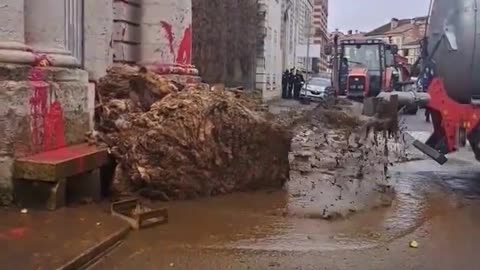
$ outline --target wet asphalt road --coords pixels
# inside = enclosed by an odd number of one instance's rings
[[[415,161],[395,166],[390,172],[397,194],[393,206],[354,215],[348,219],[330,222],[326,220],[285,217],[284,210],[288,205],[288,194],[282,191],[238,194],[189,202],[177,202],[168,204],[171,222],[167,225],[131,233],[125,242],[91,268],[94,269],[290,269],[478,269],[478,252],[480,241],[480,166],[474,162],[471,152],[463,150],[450,156],[446,165],[440,166],[430,160]],[[406,122],[413,137],[422,138],[428,135],[429,126],[423,122],[423,113],[419,112],[418,117],[406,116]],[[419,242],[419,248],[413,249],[408,246],[411,239]]]

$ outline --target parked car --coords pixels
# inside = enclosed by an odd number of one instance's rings
[[[300,98],[302,99],[306,99],[316,101],[314,100],[320,101],[325,100],[328,96],[332,94],[333,88],[330,80],[325,78],[318,77],[314,77],[307,81],[303,86],[300,93]]]

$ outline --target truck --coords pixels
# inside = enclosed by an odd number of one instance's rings
[[[394,91],[387,93],[381,93],[380,98],[388,99],[393,95],[397,95],[400,104],[417,104],[425,107],[431,114],[434,131],[426,142],[415,141],[414,145],[420,150],[441,164],[447,161],[445,154],[455,151],[469,143],[477,161],[480,161],[480,25],[479,8],[480,0],[433,0],[430,7],[426,36],[422,42],[421,69],[416,86],[421,91]]]

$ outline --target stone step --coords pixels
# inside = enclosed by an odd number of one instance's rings
[[[14,191],[15,201],[23,207],[34,208],[46,208],[50,210],[54,210],[65,205],[68,199],[78,198],[96,200],[100,199],[101,193],[101,189],[100,168],[106,165],[109,161],[107,149],[94,146],[87,144],[78,144],[21,158],[15,160],[13,176],[14,180]]]

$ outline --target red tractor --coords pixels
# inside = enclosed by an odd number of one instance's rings
[[[347,95],[349,99],[362,100],[366,97],[374,97],[383,91],[393,91],[396,83],[404,81],[406,74],[397,62],[397,53],[398,49],[396,45],[388,44],[381,40],[360,38],[354,39],[347,39],[338,41],[338,37],[335,37],[333,47],[335,51],[333,59],[333,82],[337,95]],[[332,49],[328,48],[326,52],[332,55]]]

